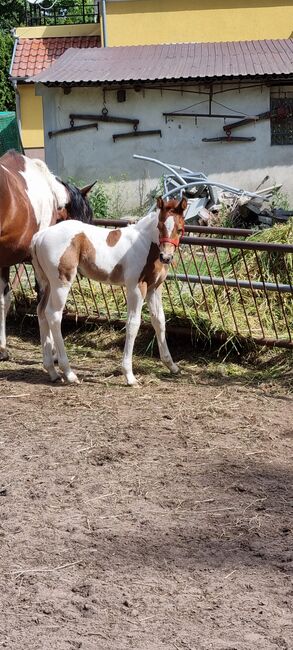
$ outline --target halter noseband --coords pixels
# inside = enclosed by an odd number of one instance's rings
[[[172,244],[176,248],[179,246],[180,240],[184,235],[185,230],[183,225],[182,230],[182,231],[180,235],[177,239],[173,239],[166,237],[161,237],[159,238],[159,242],[160,246],[162,243],[168,243]]]

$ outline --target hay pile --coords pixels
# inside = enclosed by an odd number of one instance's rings
[[[278,292],[235,288],[206,286],[203,291],[199,285],[195,285],[194,292],[183,290],[184,300],[189,317],[193,320],[195,327],[200,327],[206,334],[211,336],[216,331],[222,331],[229,337],[233,337],[235,333],[241,336],[250,337],[288,338],[290,329],[293,323],[293,299],[292,292],[279,294]],[[293,257],[292,253],[241,250],[232,250],[229,255],[228,250],[223,250],[218,259],[213,258],[212,273],[214,277],[236,278],[240,280],[263,281],[275,284],[293,284]],[[267,243],[293,244],[293,219],[286,223],[258,232],[247,240]],[[197,319],[194,315],[197,310]]]

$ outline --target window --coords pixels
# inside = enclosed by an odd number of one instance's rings
[[[271,145],[293,145],[293,97],[271,97]]]

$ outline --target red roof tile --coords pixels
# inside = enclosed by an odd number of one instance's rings
[[[39,72],[51,66],[54,62],[60,56],[69,48],[99,48],[101,44],[100,36],[81,36],[77,37],[55,37],[30,39],[26,38],[20,38],[17,44],[11,72],[11,76],[14,78],[30,77]]]
[[[197,80],[208,79],[262,78],[293,77],[293,39],[280,39],[276,40],[222,42],[216,43],[185,43],[138,46],[128,46],[87,49],[69,49],[47,70],[38,75],[32,80],[52,84],[106,83],[172,80]]]

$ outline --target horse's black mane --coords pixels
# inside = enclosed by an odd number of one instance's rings
[[[68,192],[70,199],[66,205],[66,209],[72,219],[79,220],[86,223],[92,223],[93,213],[91,207],[87,198],[81,192],[77,187],[62,180],[58,179],[64,186]]]

